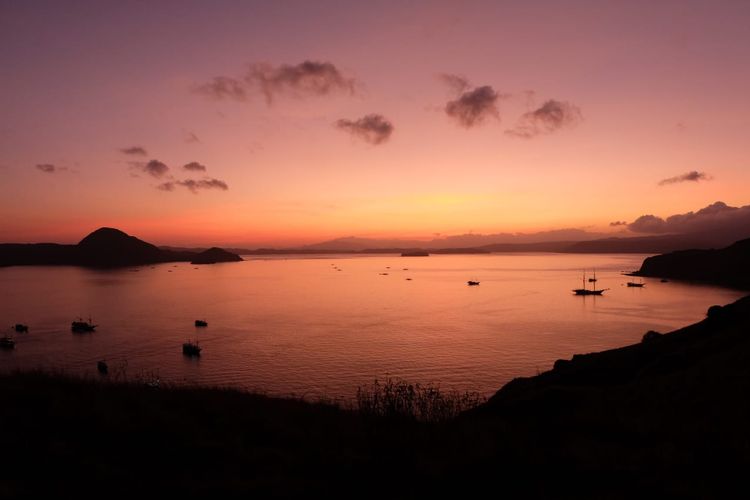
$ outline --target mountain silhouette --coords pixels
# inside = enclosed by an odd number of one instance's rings
[[[240,256],[217,247],[213,247],[209,249],[199,253],[195,257],[191,262],[193,264],[212,264],[222,262],[234,262],[243,260]]]
[[[215,247],[202,253],[186,251],[177,251],[161,249],[115,228],[102,227],[87,235],[76,245],[64,245],[47,243],[37,244],[0,244],[0,266],[25,265],[75,265],[95,267],[117,267],[183,261],[193,261],[197,263],[242,261],[240,256]]]

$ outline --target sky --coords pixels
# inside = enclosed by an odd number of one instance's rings
[[[371,1],[367,2],[305,1],[0,1],[0,242],[75,242],[99,226],[117,227],[156,244],[278,246],[305,244],[345,236],[431,239],[437,234],[531,232],[565,228],[620,232],[611,222],[631,222],[645,213],[665,217],[722,201],[735,207],[750,204],[750,165],[746,151],[750,132],[750,3],[746,1]]]

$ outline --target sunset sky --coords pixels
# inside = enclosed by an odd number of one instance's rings
[[[439,2],[225,1],[0,2],[0,242],[76,241],[98,226],[113,226],[157,244],[278,246],[311,243],[341,236],[431,238],[436,234],[529,232],[561,228],[613,231],[612,221],[632,221],[643,213],[664,216],[698,209],[720,200],[735,207],[750,204],[750,1]]]

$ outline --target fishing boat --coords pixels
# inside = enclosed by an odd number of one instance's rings
[[[641,288],[645,286],[645,284],[642,280],[638,282],[634,281],[628,281],[626,285],[628,286],[626,287],[636,287]]]
[[[80,318],[78,319],[80,320],[71,322],[71,331],[78,333],[89,332],[93,332],[98,325],[92,324],[90,317],[88,323]]]
[[[195,320],[194,325],[195,323],[195,327],[207,327],[208,325],[207,321],[203,320]]]
[[[15,324],[13,328],[14,328],[15,332],[20,333],[27,333],[28,331],[28,326],[23,324]]]
[[[593,289],[587,289],[586,284],[587,280],[584,271],[582,281],[582,288],[578,289],[574,289],[573,291],[575,295],[583,296],[594,295],[603,295],[603,292],[608,289],[596,289],[596,278],[594,277],[593,285]]]
[[[469,280],[468,282],[467,280],[467,285],[470,286],[477,286],[481,283],[479,281],[475,281]]]
[[[5,349],[13,349],[15,346],[15,342],[12,338],[5,336],[7,337],[4,337],[0,338],[0,348]]]
[[[195,343],[189,342],[183,343],[182,348],[183,354],[187,356],[200,356],[202,349],[198,344],[197,340]]]

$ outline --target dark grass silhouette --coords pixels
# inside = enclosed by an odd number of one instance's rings
[[[665,335],[648,334],[640,344],[559,361],[551,371],[510,382],[484,404],[453,417],[456,411],[475,402],[429,387],[393,380],[361,388],[359,404],[351,409],[330,404],[267,397],[234,390],[168,386],[152,389],[141,383],[108,382],[36,373],[0,375],[0,472],[0,497],[7,498],[64,491],[67,495],[102,495],[167,494],[181,496],[343,496],[400,498],[487,495],[512,498],[629,498],[647,496],[694,498],[744,496],[748,489],[743,479],[750,455],[750,297],[723,307],[713,306],[704,321]]]

